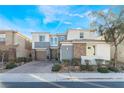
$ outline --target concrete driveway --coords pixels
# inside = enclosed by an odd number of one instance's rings
[[[39,61],[32,61],[32,62],[25,64],[21,66],[15,68],[11,70],[10,70],[7,72],[5,73],[50,73],[51,71],[52,66],[52,62],[50,61],[41,61],[43,62]]]

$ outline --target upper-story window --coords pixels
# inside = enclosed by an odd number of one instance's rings
[[[63,37],[62,35],[60,38],[59,36],[59,41],[64,41],[65,39],[64,35]]]
[[[84,33],[82,32],[80,32],[80,38],[84,38]]]
[[[50,43],[53,44],[53,38],[50,38]]]
[[[6,37],[6,35],[4,34],[0,34],[0,42],[4,42]]]
[[[57,38],[55,38],[55,44],[57,44]]]
[[[45,41],[45,37],[46,36],[42,35],[40,36],[39,37],[39,41],[41,42]]]
[[[52,46],[57,46],[58,44],[58,38],[56,37],[52,37],[50,40],[51,47]]]

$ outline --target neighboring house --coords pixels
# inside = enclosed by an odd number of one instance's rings
[[[80,59],[82,57],[94,57],[98,59],[101,59],[110,60],[110,45],[108,44],[103,40],[98,39],[98,37],[96,36],[94,31],[86,30],[88,31],[84,30],[72,29],[73,30],[69,30],[67,33],[67,40],[66,40],[62,42],[60,42],[61,46],[60,47],[60,60],[73,60],[71,59],[76,58]]]
[[[124,41],[121,41],[123,42],[119,44],[118,47],[117,58],[119,62],[124,62]],[[115,50],[114,46],[111,46],[111,59],[115,58],[114,57],[114,54]]]
[[[1,50],[7,51],[6,60],[13,60],[19,57],[29,57],[31,54],[31,43],[30,39],[23,35],[18,32],[11,30],[0,30],[0,50],[3,51]]]
[[[53,34],[55,35],[45,32],[32,32],[32,56],[34,60],[42,60],[51,59],[55,59],[59,58],[59,43],[60,41],[64,41],[65,39],[65,34]]]
[[[117,60],[120,62],[124,62],[124,51],[123,53],[124,49],[124,41],[122,41],[118,46],[118,47],[117,51],[118,49],[117,54]],[[113,45],[111,43],[111,49],[110,49],[111,51],[110,56],[111,54],[111,59],[115,59],[114,58],[115,49]],[[105,36],[100,36],[99,39],[101,40],[105,40],[104,37]]]

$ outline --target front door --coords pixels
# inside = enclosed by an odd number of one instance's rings
[[[95,54],[95,45],[87,45],[87,49],[86,50],[87,54],[85,55],[90,56],[94,56]]]

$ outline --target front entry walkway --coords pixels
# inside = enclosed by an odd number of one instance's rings
[[[32,62],[25,64],[21,66],[15,68],[11,70],[10,70],[7,72],[5,73],[50,73],[51,71],[52,66],[52,62],[50,61],[32,61]]]

